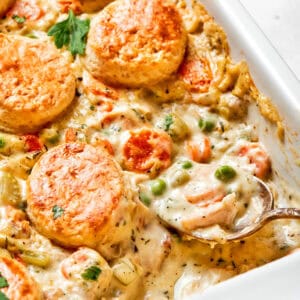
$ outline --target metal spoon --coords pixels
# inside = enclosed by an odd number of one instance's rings
[[[260,198],[262,202],[262,212],[258,216],[254,222],[237,226],[234,228],[223,237],[219,238],[210,238],[201,234],[201,230],[197,230],[190,232],[182,232],[188,235],[205,242],[222,243],[230,241],[240,240],[249,236],[256,232],[269,222],[276,219],[286,218],[291,219],[300,219],[300,209],[294,208],[278,208],[274,209],[274,199],[271,191],[267,185],[261,180],[256,177],[253,178],[259,183],[260,189]],[[176,228],[180,231],[183,229]]]

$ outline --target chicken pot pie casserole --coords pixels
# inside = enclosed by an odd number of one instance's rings
[[[256,127],[247,121],[248,107],[258,106],[264,118],[278,130],[279,138],[284,137],[280,117],[268,98],[259,93],[252,80],[246,62],[232,62],[225,33],[198,1],[188,0],[2,0],[0,6],[0,216],[0,299],[21,300],[52,299],[117,299],[121,300],[146,299],[186,299],[212,285],[285,255],[300,245],[300,239],[295,232],[299,225],[296,221],[279,221],[271,223],[252,236],[236,242],[225,242],[224,238],[233,226],[260,209],[255,194],[257,187],[254,175],[274,187],[271,157],[256,133]],[[196,240],[185,232],[200,231],[219,241],[210,244]]]

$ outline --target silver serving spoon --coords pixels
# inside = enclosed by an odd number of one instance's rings
[[[286,218],[291,219],[300,219],[300,209],[294,208],[278,208],[274,209],[274,199],[271,191],[267,185],[261,180],[256,177],[253,177],[258,183],[260,187],[260,198],[262,202],[262,210],[261,214],[259,214],[254,222],[244,224],[237,226],[227,233],[224,237],[218,238],[210,238],[205,235],[201,234],[201,230],[197,230],[190,232],[183,232],[182,229],[176,228],[180,231],[187,235],[205,242],[219,243],[223,243],[229,241],[240,240],[249,236],[256,232],[269,222],[276,219]]]

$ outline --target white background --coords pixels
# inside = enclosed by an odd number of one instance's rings
[[[274,46],[278,52],[283,58],[300,81],[300,0],[239,0],[245,6],[256,22]]]

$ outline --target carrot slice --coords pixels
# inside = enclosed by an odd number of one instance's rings
[[[257,143],[250,143],[244,146],[243,146],[239,149],[238,154],[240,156],[244,156],[248,158],[250,164],[255,164],[255,168],[254,175],[262,179],[266,177],[270,170],[271,166],[271,162],[269,157],[267,153],[263,148],[261,144]]]
[[[172,141],[168,134],[164,132],[157,131],[145,128],[130,132],[130,136],[123,148],[124,164],[127,170],[145,173],[157,173],[161,170],[166,168],[170,166],[171,162]]]
[[[197,58],[195,59],[185,59],[181,65],[179,69],[179,75],[182,80],[188,85],[189,85],[191,90],[197,92],[208,92],[213,77],[212,72],[208,60],[204,58]]]
[[[43,147],[42,143],[41,142],[38,137],[38,136],[28,134],[30,135],[24,135],[23,138],[25,142],[25,146],[27,151],[29,152],[36,151],[41,151]]]
[[[204,136],[202,140],[198,141],[188,141],[186,144],[186,149],[190,158],[194,161],[201,163],[205,163],[209,161],[211,157],[211,145],[210,141],[208,137]]]
[[[79,0],[58,0],[58,5],[59,3],[62,12],[64,13],[68,13],[69,10],[72,10],[75,14],[79,14],[82,13],[82,5]]]

